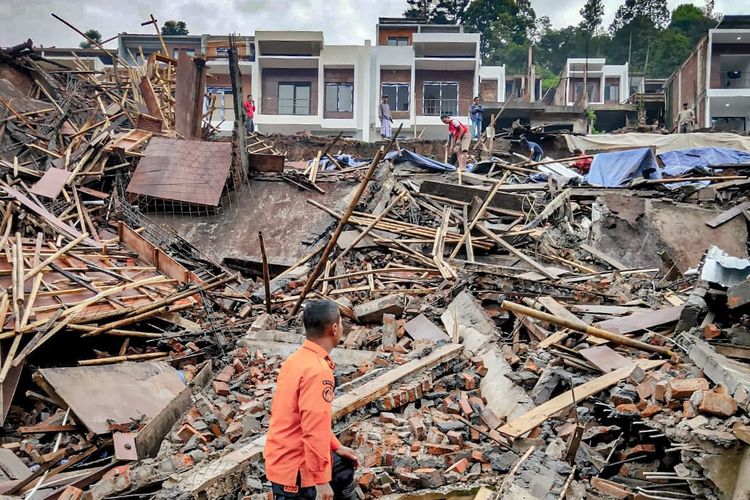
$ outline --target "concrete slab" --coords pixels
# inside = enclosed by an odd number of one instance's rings
[[[592,246],[632,268],[659,267],[661,263],[659,252],[666,251],[671,256],[680,272],[697,267],[706,251],[711,245],[715,245],[730,254],[742,258],[747,256],[746,240],[748,235],[745,221],[741,218],[736,218],[716,228],[711,228],[704,223],[721,212],[701,208],[686,204],[671,203],[622,195],[615,193],[608,193],[597,198],[606,206],[609,213],[592,226],[593,236]]]
[[[357,185],[356,181],[348,182],[320,183],[326,194],[307,192],[285,182],[273,182],[252,180],[248,186],[235,193],[231,193],[222,213],[214,216],[204,217],[156,214],[150,215],[153,219],[173,228],[184,238],[203,252],[219,259],[232,258],[257,262],[261,260],[258,244],[258,232],[262,230],[270,264],[275,265],[290,266],[314,250],[321,248],[326,242],[320,235],[334,223],[334,218],[307,203],[306,199],[312,199],[340,212],[347,206]]]

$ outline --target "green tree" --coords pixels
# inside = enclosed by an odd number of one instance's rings
[[[502,51],[509,50],[514,53],[518,51],[517,46],[523,47],[527,45],[535,30],[536,14],[529,0],[473,0],[466,9],[463,21],[467,28],[482,34],[481,51],[484,58],[490,60],[498,60]]]
[[[407,0],[407,8],[403,15],[408,18],[415,19],[429,19],[431,15],[433,7],[433,0]]]
[[[185,22],[183,21],[167,20],[163,25],[161,29],[161,35],[188,35],[189,33],[188,29]]]
[[[689,37],[685,34],[672,28],[668,28],[661,32],[652,44],[648,67],[647,66],[645,74],[647,77],[666,78],[689,57],[694,45]]]
[[[85,36],[92,40],[96,41],[97,43],[101,43],[102,39],[102,36],[100,32],[94,29],[91,29],[84,32]],[[87,40],[83,40],[79,45],[79,48],[88,49],[96,46]]]
[[[691,44],[695,44],[706,34],[707,30],[712,28],[719,22],[706,14],[707,10],[701,9],[691,4],[681,4],[672,13],[669,28],[681,33],[689,39]]]
[[[594,35],[602,24],[604,9],[603,0],[588,0],[584,6],[579,12],[582,18],[580,26],[590,34]]]
[[[404,17],[418,19],[424,19],[431,23],[442,24],[460,24],[470,0],[407,0],[407,8],[404,13]]]
[[[670,14],[667,5],[666,0],[625,0],[625,3],[618,8],[615,14],[615,18],[610,26],[610,34],[614,34],[630,23],[639,16],[643,16],[651,19],[653,25],[659,28],[664,28],[670,22]]]

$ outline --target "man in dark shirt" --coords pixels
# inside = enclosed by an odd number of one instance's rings
[[[472,131],[472,138],[477,139],[481,136],[482,130],[482,122],[484,109],[480,103],[480,99],[478,96],[474,98],[473,103],[470,107],[470,114]]]
[[[541,161],[544,155],[544,152],[540,145],[534,142],[529,141],[525,138],[521,138],[521,145],[524,150],[528,156],[529,160],[535,162]]]

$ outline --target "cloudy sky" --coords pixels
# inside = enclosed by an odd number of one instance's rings
[[[54,12],[84,31],[91,28],[99,30],[105,40],[121,32],[137,33],[150,31],[151,26],[141,27],[140,23],[148,19],[151,12],[161,22],[170,19],[185,20],[192,34],[252,33],[256,29],[278,29],[323,30],[327,44],[362,44],[365,39],[374,37],[374,27],[379,16],[398,16],[404,11],[406,0],[139,0],[0,0],[0,46],[11,46],[31,38],[36,45],[53,46],[77,46],[82,38],[49,15]],[[538,15],[548,15],[556,27],[580,22],[578,11],[586,0],[530,0]],[[748,0],[716,0],[716,10],[726,14],[738,14]],[[609,24],[621,0],[605,0],[605,25]],[[668,0],[671,9],[688,0]],[[692,0],[698,5],[702,5],[704,0]]]

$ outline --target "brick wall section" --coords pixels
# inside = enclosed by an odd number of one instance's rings
[[[416,32],[416,28],[394,27],[383,27],[381,26],[379,30],[378,45],[388,45],[387,41],[389,37],[408,37],[408,44],[412,46],[412,35]]]
[[[324,68],[324,83],[354,83],[354,69],[352,68],[345,69],[331,68]],[[325,102],[324,105],[324,118],[335,118],[344,119],[353,118],[353,112],[333,112],[325,110]]]
[[[697,123],[699,127],[705,126],[706,75],[708,51],[707,39],[704,38],[667,84],[667,91],[668,97],[666,122],[667,128],[671,128],[674,124],[677,114],[682,107],[682,103],[687,102],[693,107],[696,113]],[[717,60],[713,64],[719,64]],[[717,80],[719,75],[716,73]]]
[[[458,82],[459,99],[458,100],[458,116],[468,116],[468,111],[473,99],[473,85],[474,71],[451,71],[429,70],[417,70],[415,74],[415,98],[418,116],[423,114],[423,104],[424,82]]]
[[[317,115],[318,97],[318,70],[314,68],[297,68],[293,69],[271,68],[266,68],[262,70],[261,81],[263,100],[260,107],[262,114],[278,114],[278,83],[300,83],[307,82],[311,83],[311,103],[310,110],[312,115]]]
[[[410,85],[411,81],[411,70],[397,70],[381,69],[380,78],[381,85],[384,83],[405,83]],[[410,111],[402,112],[392,111],[392,117],[395,119],[410,119]],[[410,89],[410,109],[415,105],[414,98],[414,89]],[[382,92],[380,92],[378,96],[378,104],[380,101],[380,97],[382,97]]]
[[[481,101],[486,102],[498,102],[498,80],[486,80],[480,82],[479,90]]]

